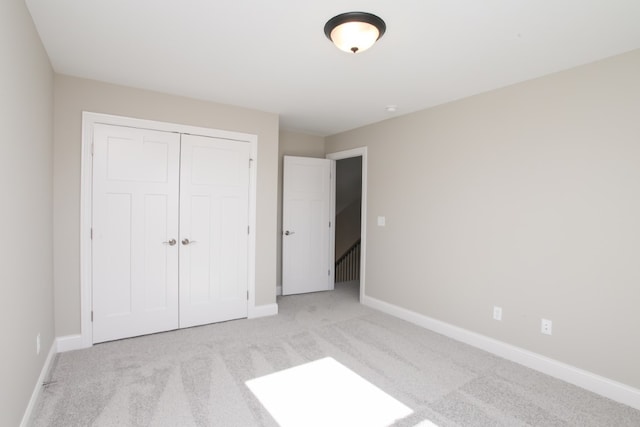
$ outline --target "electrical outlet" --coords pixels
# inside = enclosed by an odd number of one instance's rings
[[[37,334],[36,341],[36,352],[38,356],[40,354],[41,346],[40,338],[40,334]]]
[[[548,335],[552,335],[552,321],[547,319],[542,318],[544,319],[541,319],[541,333],[544,334]]]
[[[493,309],[493,319],[496,320],[501,321],[502,319],[502,308],[497,306],[494,306]]]

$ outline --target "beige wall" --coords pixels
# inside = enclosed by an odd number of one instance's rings
[[[60,75],[55,75],[54,234],[54,266],[56,334],[62,336],[80,333],[80,259],[79,234],[80,216],[81,116],[83,110],[93,112],[249,133],[258,135],[256,301],[256,306],[275,303],[276,277],[276,212],[278,168],[278,115],[125,87]]]
[[[0,124],[2,135],[0,162],[0,222],[2,241],[0,248],[0,324],[3,342],[0,354],[0,426],[19,425],[53,342],[54,334],[53,317],[52,256],[52,184],[53,72],[23,0],[5,0],[0,3]],[[41,353],[36,355],[36,335],[41,334]]]
[[[324,141],[324,137],[313,136],[284,130],[280,130],[280,136],[278,155],[279,160],[278,173],[278,186],[277,215],[278,230],[277,247],[277,282],[280,287],[282,284],[282,217],[283,161],[284,155],[321,158],[325,158]]]
[[[640,389],[640,341],[638,333],[640,315],[640,50],[628,54],[326,138],[326,152],[368,145],[367,295],[616,380]],[[553,320],[553,336],[546,336],[539,333],[541,317]],[[491,319],[493,304],[503,307],[503,322]],[[385,214],[387,227],[377,227],[375,217]]]

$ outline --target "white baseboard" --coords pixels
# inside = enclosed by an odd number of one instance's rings
[[[562,380],[634,408],[640,410],[640,390],[632,387],[541,355],[491,338],[385,302],[365,295],[361,302],[365,305],[459,341],[481,349],[501,357]]]
[[[20,424],[21,427],[25,427],[29,425],[29,424],[34,407],[39,398],[42,391],[42,386],[48,374],[54,357],[56,353],[56,345],[55,340],[52,344],[34,388],[34,390],[32,394]]]
[[[71,335],[59,337],[56,340],[56,345],[58,353],[86,348],[87,347],[83,344],[82,335],[78,334],[79,335]]]
[[[277,303],[263,305],[251,307],[249,309],[248,318],[250,319],[269,316],[276,315],[278,314],[278,306]]]

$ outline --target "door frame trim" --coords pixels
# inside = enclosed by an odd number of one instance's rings
[[[366,284],[366,255],[367,241],[366,237],[367,225],[367,146],[337,152],[327,153],[325,157],[334,161],[356,157],[362,157],[362,161],[361,214],[361,238],[360,261],[360,293],[359,298],[360,302],[364,301]],[[334,226],[330,245],[335,246],[335,228]],[[333,203],[335,208],[335,190],[333,196]],[[334,179],[334,185],[337,180]],[[335,284],[335,276],[334,281]]]
[[[95,124],[102,124],[133,127],[137,128],[196,135],[233,140],[250,143],[251,149],[251,157],[249,191],[249,221],[248,288],[249,292],[248,309],[249,318],[256,312],[255,300],[256,228],[258,141],[258,135],[179,124],[83,111],[82,116],[81,177],[80,236],[80,300],[81,348],[87,348],[93,346],[92,322],[91,318],[92,300],[91,230],[92,224],[92,158],[93,128]]]

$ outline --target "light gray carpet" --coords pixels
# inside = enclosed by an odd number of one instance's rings
[[[640,426],[640,412],[589,392],[358,304],[356,282],[330,292],[284,297],[278,300],[280,315],[272,317],[223,323],[97,345],[90,349],[59,354],[54,361],[49,380],[36,407],[32,426],[276,426],[275,421],[244,384],[247,380],[325,357],[330,356],[414,410],[412,415],[398,422],[397,426],[413,426],[427,419],[439,426]]]

